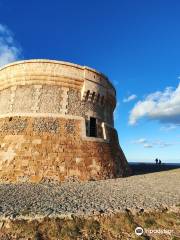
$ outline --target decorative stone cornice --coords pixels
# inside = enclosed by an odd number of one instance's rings
[[[56,83],[61,82],[61,84],[71,84],[78,86],[82,83],[84,79],[86,79],[103,86],[107,88],[112,88],[115,96],[115,89],[112,84],[104,74],[86,66],[82,66],[68,62],[52,60],[42,59],[34,59],[32,60],[27,60],[14,62],[6,65],[0,68],[0,90],[4,85],[4,87],[9,84],[12,85],[12,82],[20,83],[24,85],[25,84],[30,84],[35,83],[36,85],[38,80],[41,85],[42,81],[48,84],[52,84],[52,82]],[[67,77],[71,81],[67,82]]]

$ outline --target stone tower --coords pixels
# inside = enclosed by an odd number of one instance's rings
[[[128,175],[129,169],[126,159],[119,145],[117,133],[113,126],[113,114],[116,104],[116,93],[114,88],[108,79],[102,74],[91,68],[78,65],[66,62],[47,60],[30,60],[26,61],[20,61],[7,65],[0,69],[0,182],[39,182],[48,179],[53,180],[62,181],[70,177],[75,177],[81,180],[102,179],[119,177]]]

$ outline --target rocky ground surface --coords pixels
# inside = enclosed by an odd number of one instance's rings
[[[0,217],[16,219],[20,217],[47,216],[51,217],[61,215],[76,214],[78,215],[125,211],[129,210],[134,211],[151,211],[165,209],[175,209],[180,207],[180,169],[175,170],[132,176],[127,178],[123,178],[107,180],[86,182],[76,182],[69,181],[61,184],[53,183],[27,184],[28,183],[16,184],[0,184]]]

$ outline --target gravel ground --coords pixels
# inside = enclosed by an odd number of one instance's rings
[[[29,217],[40,216],[53,216],[76,214],[91,214],[122,211],[129,209],[133,211],[147,211],[173,208],[176,206],[180,206],[180,169],[168,171],[134,176],[123,178],[107,180],[86,182],[81,183],[77,182],[66,182],[62,184],[49,183],[33,184],[29,184],[25,183],[21,184],[0,184],[0,217],[3,218]]]

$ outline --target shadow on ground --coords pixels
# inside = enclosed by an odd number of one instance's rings
[[[180,163],[174,163],[172,164],[164,163],[160,165],[152,163],[135,163],[137,162],[133,163],[132,162],[128,164],[130,165],[132,171],[132,175],[138,175],[151,173],[156,172],[166,171],[176,169],[180,169]]]

